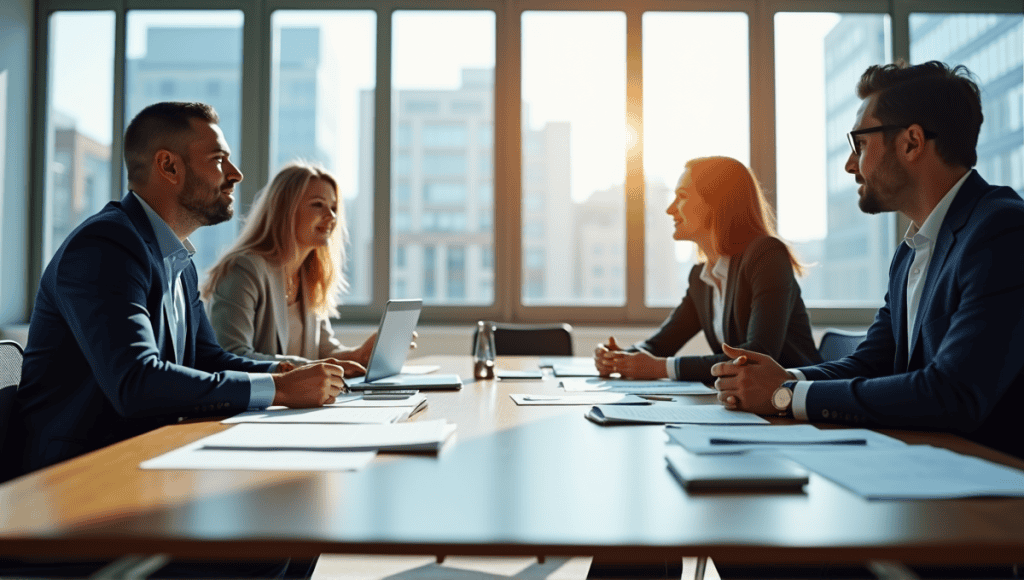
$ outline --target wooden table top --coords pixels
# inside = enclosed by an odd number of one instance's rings
[[[995,563],[1024,561],[1024,500],[990,498],[952,501],[867,501],[815,475],[801,494],[734,494],[688,495],[665,468],[664,453],[667,439],[661,426],[600,427],[584,419],[585,406],[516,406],[509,393],[557,394],[558,381],[473,381],[469,356],[432,357],[415,360],[460,374],[466,384],[462,391],[427,392],[429,406],[412,420],[445,419],[458,425],[456,436],[438,455],[380,455],[364,471],[346,472],[143,471],[138,463],[227,427],[211,419],[165,427],[0,485],[0,555],[53,555],[110,557],[131,553],[166,553],[175,556],[231,558],[310,557],[324,552],[491,555],[597,555],[610,558],[707,556],[735,563],[861,562],[873,558],[915,563]],[[909,442],[934,444],[1024,468],[1023,462],[948,434],[886,431]],[[536,369],[536,358],[500,357],[501,368]],[[692,396],[694,404],[715,404],[711,396]]]

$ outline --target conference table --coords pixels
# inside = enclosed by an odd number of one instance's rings
[[[802,494],[741,493],[687,495],[665,467],[666,434],[661,426],[600,426],[584,419],[585,406],[516,406],[509,393],[559,394],[558,379],[473,381],[469,356],[430,356],[412,361],[460,374],[466,386],[460,391],[427,392],[428,407],[409,420],[445,419],[458,425],[455,437],[438,454],[381,454],[364,469],[353,472],[181,471],[141,470],[140,462],[229,427],[216,418],[187,421],[159,429],[0,485],[0,556],[116,557],[126,554],[161,554],[190,558],[303,558],[325,553],[347,554],[589,556],[616,560],[706,557],[737,564],[857,563],[880,560],[946,565],[1024,562],[1024,500],[999,498],[933,501],[868,501],[814,474]],[[934,444],[1024,469],[1024,462],[953,435],[904,431],[884,431],[908,442]],[[501,369],[537,369],[536,357],[498,357]],[[676,397],[696,404],[716,404],[712,396]]]

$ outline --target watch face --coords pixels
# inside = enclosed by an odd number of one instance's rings
[[[779,387],[773,394],[773,406],[780,411],[784,411],[788,409],[792,400],[792,391],[787,387]]]

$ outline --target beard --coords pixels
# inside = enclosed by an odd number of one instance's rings
[[[221,187],[211,187],[201,181],[191,167],[186,176],[184,188],[178,197],[179,204],[192,215],[195,220],[202,225],[215,225],[229,220],[233,215],[233,209],[231,200],[221,195]]]
[[[906,169],[899,164],[892,149],[888,148],[875,174],[870,180],[862,176],[864,191],[859,200],[858,205],[862,212],[869,214],[876,214],[884,212],[897,210],[897,200],[909,181],[909,175]]]

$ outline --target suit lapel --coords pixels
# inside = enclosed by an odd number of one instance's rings
[[[913,253],[907,245],[902,242],[897,251],[900,254],[889,289],[890,301],[890,314],[895,342],[897,346],[894,363],[894,372],[898,374],[906,372],[908,357],[908,345],[906,325],[907,321],[907,280],[911,263],[913,259]]]
[[[928,265],[925,282],[916,314],[909,349],[910,355],[914,354],[925,313],[931,311],[937,290],[937,281],[942,275],[942,271],[952,248],[956,242],[957,233],[967,224],[976,202],[975,192],[986,185],[984,180],[971,169],[972,173],[963,184],[951,203],[934,244],[933,252]]]
[[[740,264],[743,258],[743,254],[730,257],[727,282],[725,283],[724,294],[723,315],[722,319],[723,323],[723,339],[727,341],[731,345],[744,342],[747,338],[736,336],[734,331],[738,330],[734,323],[735,315],[735,305],[737,301],[736,296],[739,278]]]
[[[167,287],[166,273],[164,268],[162,255],[151,223],[144,209],[134,194],[130,193],[124,196],[121,201],[121,208],[131,221],[146,244],[152,269],[156,271],[159,281],[162,297],[163,289]],[[157,345],[162,357],[169,360],[175,360],[175,349],[171,335],[168,314],[165,310],[162,301],[156,305],[149,304],[151,325],[153,323]],[[153,316],[156,311],[159,315]]]

